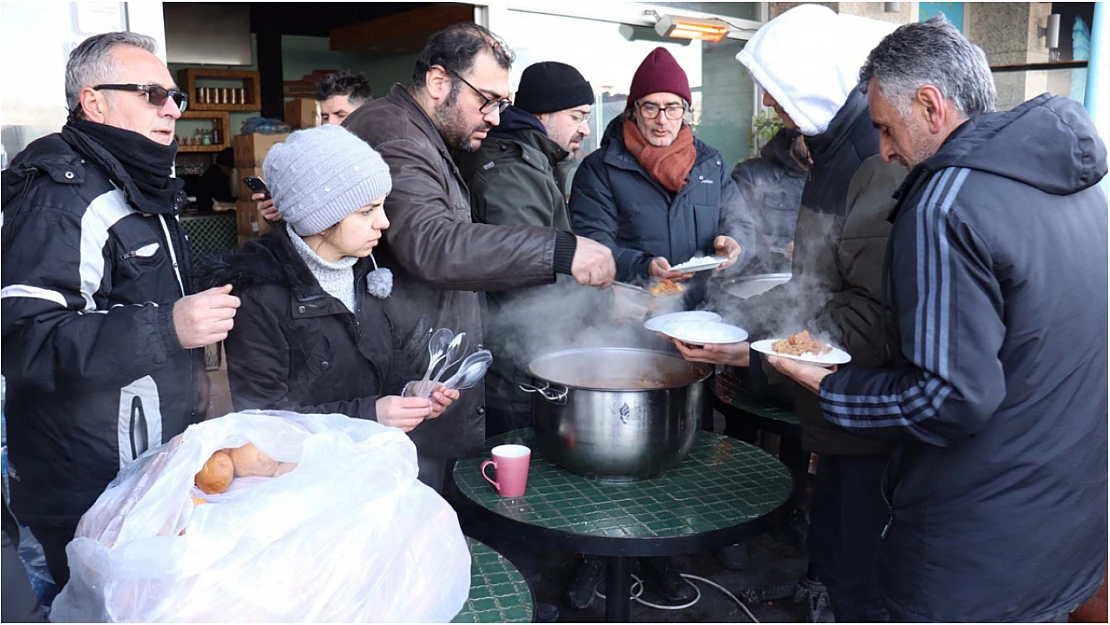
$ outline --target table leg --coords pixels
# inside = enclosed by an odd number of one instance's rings
[[[805,452],[801,449],[799,437],[780,437],[779,458],[788,467],[794,479],[794,489],[792,495],[792,507],[796,510],[804,508],[805,495],[808,479],[810,453]]]
[[[630,604],[631,578],[628,558],[620,556],[609,556],[607,560],[606,587],[606,622],[630,622]]]

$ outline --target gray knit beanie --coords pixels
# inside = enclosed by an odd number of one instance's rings
[[[263,172],[277,209],[284,220],[302,237],[320,233],[391,190],[392,184],[388,166],[377,152],[364,141],[340,126],[324,125],[294,132],[283,142],[274,145],[264,159]]]

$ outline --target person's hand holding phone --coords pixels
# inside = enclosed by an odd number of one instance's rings
[[[272,222],[280,221],[281,219],[279,212],[274,206],[269,189],[261,178],[254,176],[245,176],[242,181],[254,192],[250,199],[256,202],[256,206],[263,218]]]

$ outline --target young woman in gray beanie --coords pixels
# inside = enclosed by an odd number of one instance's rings
[[[275,144],[264,161],[263,172],[283,219],[274,230],[209,268],[205,282],[232,284],[241,301],[236,326],[225,341],[232,398],[235,409],[279,409],[307,413],[337,413],[374,420],[409,432],[427,419],[439,416],[458,395],[458,391],[437,386],[430,399],[409,396],[404,392],[417,377],[393,334],[383,303],[393,283],[387,269],[377,269],[371,253],[389,224],[382,205],[392,185],[388,166],[369,145],[340,126],[329,125],[295,132],[283,143]]]

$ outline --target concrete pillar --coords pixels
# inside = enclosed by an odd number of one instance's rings
[[[1003,2],[999,3],[969,3],[964,34],[984,50],[991,66],[1048,62],[1049,53],[1044,37],[1039,35],[1039,29],[1045,27],[1052,3],[1044,2],[1018,3]],[[1049,90],[1049,80],[1060,80],[1063,73],[1042,71],[1032,72],[1007,72],[994,74],[998,96],[998,109],[1003,110],[1008,109],[1032,97]],[[1070,35],[1062,32],[1061,37]],[[1061,87],[1054,85],[1057,90]]]
[[[918,2],[901,2],[897,12],[890,13],[886,12],[885,2],[840,2],[838,13],[853,15],[898,24],[903,24],[917,21],[918,9]]]
[[[884,2],[816,2],[812,3],[792,2],[770,2],[768,6],[769,14],[769,20],[800,4],[818,4],[826,6],[837,12],[900,24],[916,21],[918,12],[918,2],[901,2],[898,12],[886,14]]]

